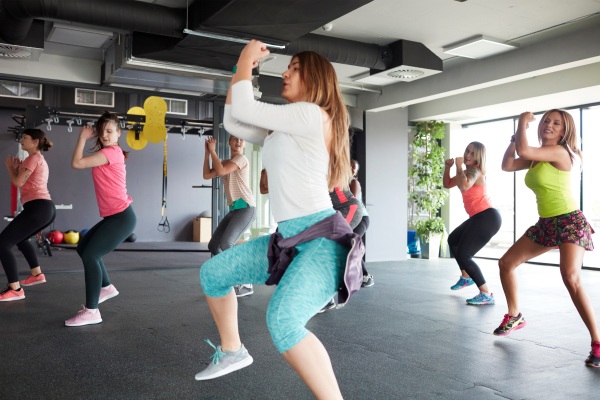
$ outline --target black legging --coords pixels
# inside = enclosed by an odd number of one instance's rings
[[[473,279],[479,288],[486,283],[485,279],[478,265],[471,259],[475,254],[486,245],[493,236],[499,231],[502,221],[499,212],[494,208],[489,208],[472,216],[455,229],[448,237],[448,243],[452,254],[455,258],[461,270],[465,270],[469,276]]]
[[[363,215],[362,219],[361,220],[357,226],[353,229],[353,232],[358,234],[362,238],[368,228],[370,223],[368,215]],[[361,263],[362,266],[363,276],[367,276],[368,272],[365,265],[364,256],[363,259]]]
[[[12,249],[15,244],[24,256],[31,269],[35,268],[39,266],[36,250],[28,239],[51,224],[55,220],[56,210],[54,203],[50,200],[38,199],[29,201],[23,205],[23,209],[9,224],[0,234],[0,259],[9,283],[19,282],[18,275],[17,261]]]

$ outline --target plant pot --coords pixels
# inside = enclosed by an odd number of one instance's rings
[[[407,237],[407,252],[411,257],[412,258],[416,258],[420,254],[419,239],[417,235],[415,230],[408,230]]]
[[[421,258],[428,259],[439,259],[440,246],[442,234],[433,234],[429,236],[427,243],[425,240],[421,240]]]

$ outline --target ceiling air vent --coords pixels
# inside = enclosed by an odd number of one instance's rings
[[[0,57],[4,58],[19,59],[26,59],[34,61],[38,60],[41,53],[41,49],[20,46],[7,44],[0,44]]]
[[[416,69],[398,69],[400,70],[395,70],[388,73],[388,76],[395,78],[406,80],[409,80],[418,78],[424,75],[425,73],[424,71]]]
[[[408,82],[427,77],[442,72],[443,68],[443,61],[438,57],[423,44],[406,40],[399,40],[388,45],[389,56],[386,62],[386,66],[385,70],[379,70],[371,69],[369,76],[359,78],[354,81],[356,83],[362,83],[383,86],[395,84],[400,80]]]
[[[75,104],[80,105],[85,105],[103,107],[107,107],[111,108],[114,107],[114,100],[115,96],[114,92],[103,91],[87,89],[77,88],[75,90]]]
[[[31,83],[5,80],[0,80],[0,97],[26,98],[27,99],[42,100],[42,84]]]

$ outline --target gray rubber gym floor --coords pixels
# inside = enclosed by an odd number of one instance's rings
[[[39,257],[48,283],[26,289],[26,300],[0,304],[0,399],[311,399],[311,393],[273,347],[265,323],[265,310],[273,288],[256,286],[254,295],[238,300],[242,340],[254,358],[254,365],[214,381],[196,382],[193,375],[205,367],[213,351],[203,340],[207,338],[218,344],[218,336],[198,282],[198,266],[209,257],[192,244],[175,248],[166,244],[138,244],[104,258],[120,295],[101,305],[103,324],[66,329],[63,321],[77,313],[85,299],[81,262],[73,249],[55,250],[53,257]],[[328,350],[345,399],[600,399],[600,369],[587,368],[583,362],[590,348],[589,336],[568,296],[556,267],[525,265],[519,269],[521,305],[528,326],[503,339],[492,335],[506,310],[495,261],[479,260],[491,288],[496,294],[496,306],[465,306],[465,299],[476,294],[474,286],[455,292],[448,289],[459,276],[453,259],[434,261],[415,259],[399,262],[367,264],[375,279],[375,286],[361,290],[346,308],[316,315],[307,326],[320,338]],[[581,274],[596,311],[600,315],[600,272],[585,270]],[[23,258],[18,255],[23,278],[27,272]],[[7,277],[0,275],[0,283],[4,285]]]

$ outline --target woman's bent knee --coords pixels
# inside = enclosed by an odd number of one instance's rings
[[[304,326],[304,325],[289,315],[284,315],[287,313],[282,313],[269,308],[267,311],[267,326],[273,341],[277,349],[280,353],[284,353],[292,348],[296,345],[308,334],[308,330]]]
[[[206,296],[218,298],[227,295],[231,290],[232,286],[224,286],[218,283],[219,281],[220,268],[218,258],[214,257],[204,263],[200,268],[200,283],[203,291]]]
[[[564,284],[568,290],[570,292],[579,290],[579,289],[581,285],[581,281],[579,275],[579,274],[570,273],[568,274],[562,274],[562,279]]]
[[[503,257],[498,260],[498,265],[501,272],[509,272],[513,270],[518,266],[513,262],[504,257]]]

